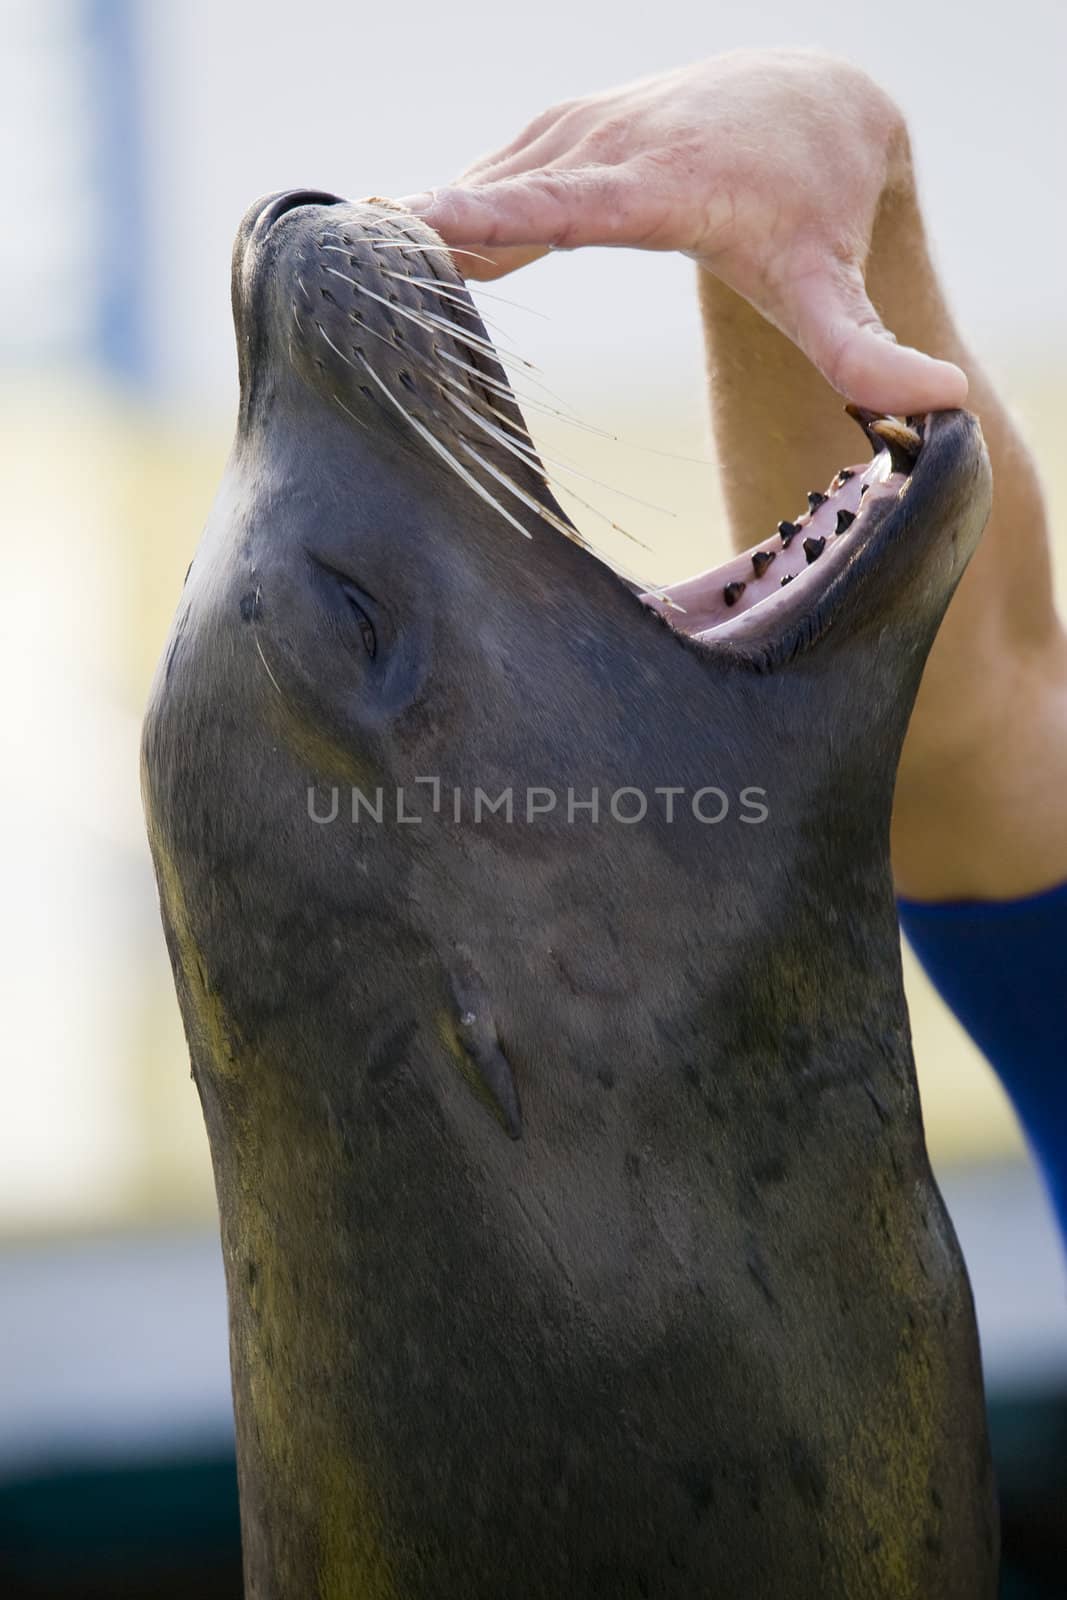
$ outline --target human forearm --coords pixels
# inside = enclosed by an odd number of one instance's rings
[[[878,207],[867,266],[867,290],[884,321],[901,340],[966,368],[971,380],[969,403],[981,418],[994,470],[994,509],[982,544],[959,587],[928,663],[902,759],[894,824],[894,864],[901,891],[922,898],[1003,897],[1026,893],[1067,877],[1067,822],[1060,798],[1067,790],[1067,656],[1051,600],[1046,516],[1035,467],[1011,419],[959,338],[930,260],[909,163],[903,158]],[[835,394],[794,345],[717,279],[702,271],[699,286],[708,346],[712,411],[733,538],[743,548],[802,507],[805,489],[824,486],[837,467],[856,458],[858,436]]]

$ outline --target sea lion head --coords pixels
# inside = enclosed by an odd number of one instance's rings
[[[852,875],[874,872],[885,900],[885,840],[895,761],[926,649],[985,517],[989,474],[977,424],[963,412],[924,419],[917,459],[881,447],[863,500],[859,470],[794,534],[769,534],[774,563],[760,581],[743,555],[680,609],[629,585],[587,549],[551,493],[498,360],[452,260],[425,225],[383,203],[349,204],[325,194],[295,190],[253,205],[237,233],[232,276],[242,395],[237,441],[203,547],[193,564],[167,669],[167,698],[181,700],[193,744],[183,754],[184,785],[228,795],[231,811],[259,815],[268,904],[313,921],[341,896],[371,917],[379,943],[391,923],[405,958],[364,964],[364,983],[452,985],[449,968],[472,969],[519,1056],[557,1062],[565,1027],[543,1002],[552,988],[621,997],[648,1024],[702,949],[700,987],[711,993],[735,943],[762,967],[781,941],[771,910],[792,884],[848,918]],[[860,513],[840,536],[830,532],[848,495]],[[817,563],[808,558],[816,517],[829,533]],[[813,985],[821,981],[814,939],[802,958]],[[294,995],[304,954],[277,978]],[[240,898],[255,893],[242,848]],[[215,863],[215,894],[225,885],[226,849]],[[276,825],[292,848],[270,842]],[[655,971],[666,991],[652,1002]]]
[[[672,601],[625,580],[588,548],[552,495],[503,370],[451,257],[425,224],[390,205],[295,190],[256,203],[240,226],[232,267],[241,392],[237,439],[156,680],[144,731],[145,796],[165,923],[216,1165],[230,1285],[246,1517],[264,1572],[298,1562],[292,1498],[274,1536],[279,1484],[263,1432],[268,1408],[300,1434],[300,1395],[320,1380],[338,1386],[332,1459],[373,1463],[399,1586],[423,1594],[403,1554],[447,1482],[453,1531],[432,1547],[458,1593],[475,1569],[556,1571],[531,1501],[515,1524],[505,1514],[518,1486],[567,1480],[569,1502],[604,1524],[571,1540],[633,1575],[649,1505],[680,1524],[671,1569],[752,1593],[784,1564],[816,1588],[815,1524],[859,1552],[856,1517],[879,1533],[851,1592],[883,1593],[942,1559],[909,1542],[935,1493],[957,1550],[975,1498],[940,1446],[981,1387],[958,1255],[935,1201],[917,1243],[916,1196],[929,1192],[903,1003],[887,847],[894,771],[925,656],[988,511],[989,469],[977,423],[962,411],[900,422],[861,416],[877,452],[871,465],[844,470],[808,512]],[[728,1454],[714,1536],[677,1484],[708,1451]],[[781,1490],[774,1533],[745,1531],[747,1449]],[[906,1306],[922,1372],[897,1407],[900,1309]],[[882,1419],[836,1478],[851,1406]],[[428,1434],[409,1384],[414,1371],[438,1373]],[[493,1455],[500,1428],[523,1441],[514,1473]],[[473,1526],[493,1527],[493,1556],[462,1556]],[[270,1304],[253,1284],[273,1260]],[[340,1263],[361,1294],[338,1293]]]

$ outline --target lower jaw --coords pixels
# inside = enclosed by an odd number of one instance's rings
[[[795,613],[807,601],[813,602],[831,575],[862,545],[874,505],[903,494],[922,446],[923,427],[850,408],[875,448],[874,460],[841,469],[824,491],[808,491],[808,509],[794,520],[781,521],[772,536],[713,569],[669,586],[642,594],[643,602],[661,615],[679,632],[703,642],[742,637],[755,627],[773,626],[779,612]]]

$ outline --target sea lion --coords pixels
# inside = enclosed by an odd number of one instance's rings
[[[213,1156],[227,1276],[247,1592],[258,1599],[509,1600],[731,1596],[972,1600],[994,1594],[997,1538],[976,1330],[966,1274],[925,1153],[903,992],[887,844],[894,767],[927,650],[989,509],[989,470],[976,420],[961,412],[902,421],[859,417],[878,450],[745,556],[677,591],[640,595],[586,548],[551,495],[504,375],[450,257],[423,225],[385,205],[296,190],[256,204],[240,225],[232,274],[242,397],[235,445],[151,692],[143,738],[144,794],[167,940]]]

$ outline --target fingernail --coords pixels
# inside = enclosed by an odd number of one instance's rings
[[[397,198],[396,203],[413,213],[421,213],[430,210],[434,204],[435,196],[431,191]]]

